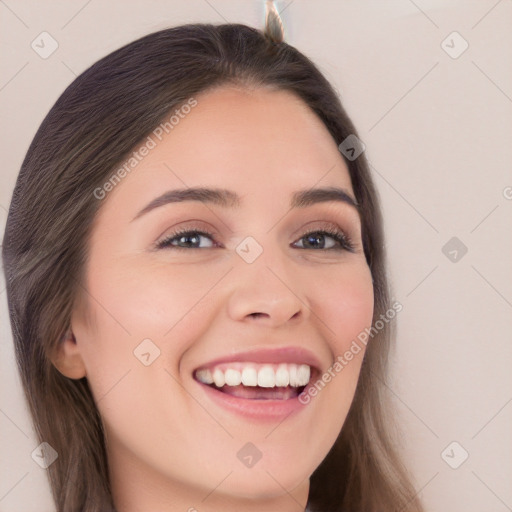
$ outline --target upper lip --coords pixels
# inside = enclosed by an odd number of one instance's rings
[[[205,368],[211,368],[220,364],[232,362],[247,362],[275,364],[284,363],[306,364],[316,370],[320,371],[321,364],[316,356],[310,350],[300,347],[291,346],[261,349],[235,353],[220,357],[200,365],[194,371]]]

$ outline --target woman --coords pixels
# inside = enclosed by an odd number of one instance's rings
[[[382,396],[392,317],[400,304],[390,304],[385,272],[382,227],[378,199],[355,130],[329,83],[306,57],[285,42],[271,17],[265,34],[243,25],[187,25],[150,34],[116,51],[91,66],[68,87],[45,118],[28,151],[14,191],[3,246],[10,317],[23,386],[47,463],[57,511],[155,510],[375,511],[422,510],[388,433],[390,412]]]

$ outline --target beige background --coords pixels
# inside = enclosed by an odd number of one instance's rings
[[[510,372],[512,357],[512,239],[510,235],[512,204],[512,90],[512,4],[511,0],[449,1],[406,0],[394,1],[335,1],[289,0],[277,3],[286,27],[286,40],[311,57],[336,86],[364,141],[383,203],[394,295],[405,307],[400,314],[391,393],[397,406],[403,428],[403,450],[429,512],[504,512],[512,509],[512,390]],[[263,0],[123,1],[75,0],[46,2],[1,0],[1,56],[0,102],[2,155],[0,202],[0,224],[2,232],[14,183],[25,152],[44,115],[75,76],[105,54],[146,33],[186,22],[240,22],[259,27],[263,24]],[[30,457],[37,444],[27,415],[15,366],[2,275],[0,285],[1,356],[0,449],[0,512],[53,512],[45,472]],[[31,49],[31,43],[43,31],[49,32],[60,47],[45,60]],[[454,235],[467,246],[468,252],[453,263],[441,250]],[[456,59],[447,55],[462,50],[464,41],[451,33],[457,31],[470,47]],[[449,468],[461,460],[462,449],[470,455],[458,469]],[[442,459],[443,450],[455,440],[459,445],[449,448]]]

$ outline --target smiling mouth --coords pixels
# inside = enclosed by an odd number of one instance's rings
[[[290,400],[298,397],[308,384],[315,369],[306,364],[281,363],[277,364],[263,364],[235,362],[222,364],[209,368],[200,368],[194,372],[195,380],[220,392],[238,398],[253,400]]]

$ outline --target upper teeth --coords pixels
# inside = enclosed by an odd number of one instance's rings
[[[269,364],[260,365],[253,363],[228,363],[221,366],[216,366],[210,369],[205,368],[197,370],[196,377],[200,382],[207,384],[214,384],[218,387],[229,386],[237,386],[241,384],[245,386],[258,386],[267,388],[288,386],[297,387],[305,386],[309,383],[311,370],[309,366],[305,364],[289,364],[285,363],[273,365]]]

